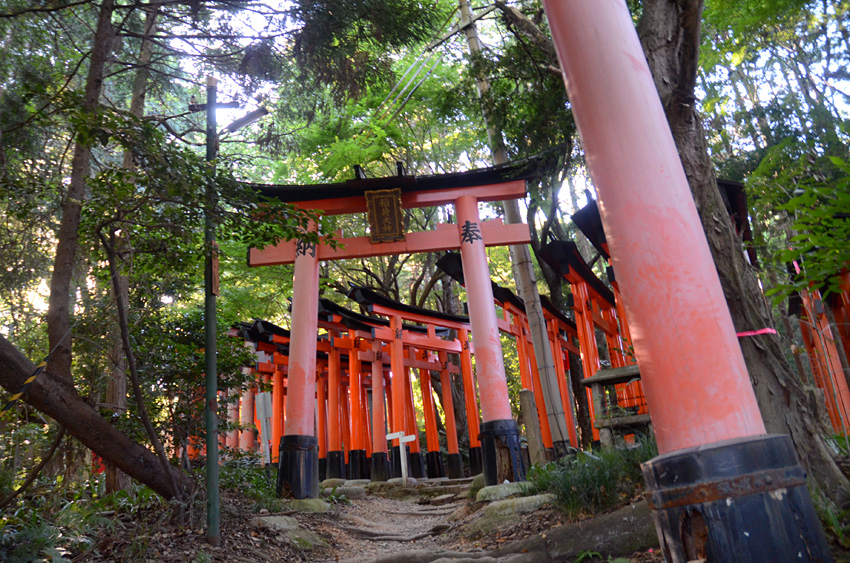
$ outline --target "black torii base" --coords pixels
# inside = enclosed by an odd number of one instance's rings
[[[346,470],[345,455],[343,451],[329,451],[327,454],[327,479],[346,479]]]
[[[451,479],[460,479],[464,477],[462,454],[458,453],[456,454],[447,454],[448,477]]]
[[[829,562],[833,560],[806,486],[805,472],[799,463],[790,437],[786,435],[762,435],[719,442],[672,452],[657,457],[643,464],[642,471],[649,491],[647,496],[665,559],[671,563],[699,560],[715,563],[738,563]]]
[[[525,480],[525,470],[522,460],[519,433],[516,423],[513,419],[482,422],[479,436],[483,461],[484,482],[488,486],[499,484],[503,478],[515,482]]]
[[[386,452],[374,452],[371,457],[371,481],[387,481],[390,474],[388,455]]]
[[[276,492],[279,497],[290,496],[296,499],[313,498],[318,498],[318,478],[319,474],[318,459],[318,439],[314,436],[290,435],[281,437],[279,452],[279,465],[276,486]]]

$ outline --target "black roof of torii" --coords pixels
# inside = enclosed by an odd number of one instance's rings
[[[347,296],[367,308],[371,305],[377,305],[393,309],[400,311],[428,317],[435,319],[435,324],[439,324],[439,320],[449,321],[454,323],[469,324],[469,318],[465,316],[461,316],[444,313],[401,303],[386,297],[370,289],[359,286],[352,286]]]
[[[297,185],[248,183],[244,185],[254,188],[263,196],[286,202],[296,202],[347,197],[363,195],[366,191],[399,188],[404,193],[433,190],[479,186],[529,178],[534,174],[534,156],[532,158],[497,166],[463,172],[427,176],[404,175],[402,169],[397,176],[378,178],[359,178],[336,183]]]

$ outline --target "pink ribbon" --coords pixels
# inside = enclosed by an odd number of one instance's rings
[[[754,336],[764,334],[778,334],[776,330],[772,328],[764,328],[759,330],[739,332],[737,334],[738,337],[743,337]]]

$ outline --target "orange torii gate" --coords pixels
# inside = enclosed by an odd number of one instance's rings
[[[493,304],[485,246],[530,243],[530,236],[526,224],[504,225],[500,220],[480,221],[477,203],[525,197],[525,185],[516,168],[506,166],[466,173],[423,177],[402,176],[374,179],[361,178],[341,184],[314,186],[254,186],[264,195],[329,215],[363,213],[372,201],[372,236],[341,239],[343,247],[292,241],[261,249],[249,249],[248,263],[252,266],[294,263],[292,328],[289,363],[288,410],[281,446],[278,492],[289,489],[296,498],[317,497],[318,441],[314,431],[315,407],[315,335],[317,331],[319,261],[403,253],[460,250],[463,259],[464,275],[477,290],[469,293],[470,322],[476,341],[476,372],[478,377],[483,421],[480,434],[485,482],[494,484],[505,478],[519,480],[524,478],[517,427],[511,415],[497,320]],[[410,233],[394,232],[393,224],[402,218],[403,208],[454,204],[457,224],[439,226],[433,231]],[[400,419],[393,420],[393,431],[402,431]],[[499,467],[510,467],[510,474],[498,475]],[[509,463],[500,465],[499,456]]]
[[[792,304],[792,308],[799,309],[799,323],[802,338],[809,360],[815,385],[824,391],[827,412],[833,429],[838,433],[846,435],[850,426],[850,390],[844,368],[845,363],[850,361],[850,305],[850,273],[844,272],[841,277],[840,291],[823,300],[820,290],[813,288],[799,292],[799,301]],[[827,315],[827,308],[831,309],[835,322],[834,327],[830,322]],[[841,356],[842,348],[845,355],[844,362]],[[799,265],[794,264],[799,274]]]
[[[560,313],[545,296],[540,296],[558,381],[557,393],[560,397],[560,405],[553,404],[559,399],[555,396],[546,401],[535,357],[535,352],[528,337],[530,333],[524,302],[509,290],[491,281],[495,304],[502,309],[504,318],[499,321],[500,330],[516,338],[522,387],[533,392],[537,407],[543,443],[548,455],[560,458],[566,453],[567,442],[573,447],[577,447],[577,441],[572,394],[567,382],[567,374],[569,370],[569,359],[564,361],[563,352],[580,354],[572,341],[577,335],[575,324]],[[435,264],[459,283],[465,284],[460,257],[454,253],[446,253]],[[552,433],[552,425],[556,430],[562,426],[558,423],[566,424],[566,435]]]
[[[373,361],[372,390],[373,401],[382,401],[380,387],[374,384],[376,379],[374,368],[378,360],[385,367],[396,362],[396,372],[404,372],[412,368],[419,369],[422,387],[423,403],[427,406],[429,398],[428,371],[439,371],[444,377],[459,372],[457,367],[435,357],[430,353],[421,358],[416,352],[437,352],[441,357],[448,352],[459,352],[462,346],[459,340],[445,340],[437,336],[448,331],[435,325],[421,326],[402,324],[401,339],[401,354],[394,359],[395,331],[391,330],[391,320],[361,315],[324,299],[319,302],[321,310],[347,324],[356,323],[363,326],[347,337],[334,337],[332,343],[338,349],[359,350],[360,361]],[[384,373],[390,416],[404,417],[403,425],[408,434],[417,433],[412,403],[409,377],[405,376],[401,384]],[[387,473],[386,429],[382,410],[372,406],[374,415],[372,429],[374,437],[371,458],[371,480],[386,480]],[[443,401],[447,408],[446,417],[447,442],[449,453],[449,477],[456,478],[464,476],[458,449],[451,396],[446,397],[444,392]],[[429,446],[428,477],[445,477],[442,462],[439,456],[439,445],[435,421],[431,419],[426,407],[426,434]],[[424,477],[424,467],[417,443],[411,443],[412,457],[410,465],[413,477]],[[358,457],[358,427],[368,429],[368,425],[360,424],[352,417],[352,456]],[[342,476],[341,464],[329,455],[327,477]],[[356,295],[359,302],[365,303],[364,296],[380,297],[365,288],[354,288],[350,297]],[[350,477],[358,478],[356,465],[352,460]],[[393,476],[399,471],[397,458],[392,467]],[[320,435],[320,473],[323,455]],[[367,477],[367,472],[360,469],[360,477]],[[422,310],[422,317],[433,312]],[[388,303],[404,306],[387,299]],[[393,401],[393,388],[396,395]]]
[[[389,348],[380,338],[390,339],[389,321],[356,313],[322,298],[319,304],[319,326],[328,331],[330,337],[320,336],[317,343],[317,371],[317,386],[319,458],[319,479],[327,477],[370,478],[383,481],[388,478],[383,395],[383,388],[391,389],[388,371],[391,364]],[[272,439],[282,433],[285,405],[289,331],[258,319],[253,324],[241,323],[231,331],[231,335],[241,337],[256,351],[258,362],[252,370],[259,374],[279,374],[283,386],[276,387],[272,402],[276,407],[271,419]],[[430,371],[439,371],[446,382],[452,374],[460,373],[460,369],[447,361],[446,354],[462,352],[463,345],[459,339],[448,341],[433,337],[447,332],[444,328],[426,327],[404,324],[402,333],[404,369],[419,368],[424,403],[428,408]],[[229,447],[250,451],[256,447],[256,437],[248,427],[254,422],[259,429],[262,423],[254,418],[254,388],[243,393],[241,415],[237,409],[232,409],[229,418],[231,423],[245,426],[238,443],[228,443]],[[463,478],[462,460],[458,446],[450,384],[443,391],[442,399],[445,406],[449,471],[449,478]],[[446,477],[440,454],[436,423],[426,409],[426,433],[428,440],[428,477]],[[398,389],[406,396],[402,404],[408,434],[417,433],[411,398],[409,379]],[[411,467],[413,477],[425,477],[424,465],[415,443]],[[472,452],[472,473],[481,472],[480,454]],[[374,407],[369,410],[367,392],[371,384]],[[359,368],[359,363],[372,363],[371,374]],[[459,326],[468,327],[468,318],[456,317]],[[277,448],[271,448],[272,461],[278,460]],[[478,421],[475,415],[473,436],[477,436]],[[425,316],[433,312],[421,310]],[[473,380],[469,371],[466,380]],[[371,469],[366,462],[371,458]],[[390,399],[390,412],[394,413]]]
[[[597,327],[605,335],[611,366],[617,368],[633,364],[634,360],[625,353],[628,346],[620,331],[626,324],[618,314],[615,294],[598,279],[582,258],[575,243],[568,241],[556,241],[548,244],[541,250],[541,256],[554,270],[565,278],[570,284],[572,303],[580,345],[582,364],[585,379],[594,376],[602,368],[596,337]],[[617,385],[618,402],[625,407],[636,407],[641,415],[646,413],[646,405],[638,399],[643,395],[640,381]],[[594,421],[603,413],[596,413],[591,389],[587,388],[587,395],[591,417]],[[599,432],[594,423],[593,432],[594,441],[599,439]]]
[[[468,339],[469,318],[429,310],[403,304],[385,297],[367,288],[353,287],[347,295],[368,311],[389,318],[390,328],[378,328],[373,331],[373,338],[388,342],[394,374],[399,371],[399,362],[403,362],[405,368],[418,368],[426,427],[428,476],[445,476],[438,438],[434,407],[431,401],[430,371],[439,372],[442,391],[441,397],[444,408],[448,455],[448,477],[453,478],[463,477],[462,458],[459,451],[451,385],[451,374],[462,374],[470,444],[469,454],[470,470],[473,475],[482,472],[482,456],[479,437],[479,415],[471,363],[471,346]],[[401,339],[393,328],[404,321],[420,323],[428,335],[405,334],[402,330]],[[400,448],[393,447],[393,477],[400,476],[399,459],[402,453]],[[438,338],[436,334],[448,332],[447,328],[457,330],[458,339],[449,340]],[[447,361],[449,352],[460,356],[460,369]],[[413,453],[410,466],[415,469],[422,461]],[[402,411],[394,411],[394,416],[400,417],[395,426],[401,426]],[[399,341],[408,347],[409,352],[406,356],[399,346]],[[402,391],[397,391],[393,398],[396,404]],[[405,374],[405,385],[410,386],[409,377]],[[413,443],[412,450],[419,444]]]

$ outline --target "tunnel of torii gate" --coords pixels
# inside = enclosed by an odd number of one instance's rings
[[[280,442],[279,485],[297,498],[314,497],[318,494],[318,455],[320,446],[316,433],[316,344],[320,261],[391,254],[460,250],[465,278],[476,291],[467,291],[470,327],[475,339],[476,374],[482,421],[479,434],[485,482],[493,485],[502,477],[518,480],[524,477],[517,426],[512,417],[485,246],[530,243],[530,234],[525,224],[504,225],[500,220],[480,221],[478,203],[521,198],[526,194],[525,182],[516,167],[505,166],[467,173],[420,177],[402,175],[389,178],[369,179],[361,178],[340,184],[304,186],[257,186],[262,194],[308,209],[321,210],[322,216],[370,212],[371,233],[369,237],[337,238],[343,247],[292,241],[261,249],[249,249],[248,263],[252,266],[294,263],[293,300],[284,432]],[[454,205],[456,224],[442,225],[431,231],[404,233],[401,228],[403,209],[437,205]],[[405,400],[402,385],[391,383],[395,389],[391,394],[396,407],[390,426],[392,432],[406,432],[405,420],[397,403]],[[401,346],[402,327],[393,319],[390,328],[393,334],[393,346]],[[397,363],[393,377],[404,378],[404,367]],[[393,455],[401,451],[401,442],[396,440]],[[328,385],[329,400],[335,386]],[[337,413],[329,410],[329,419]]]

